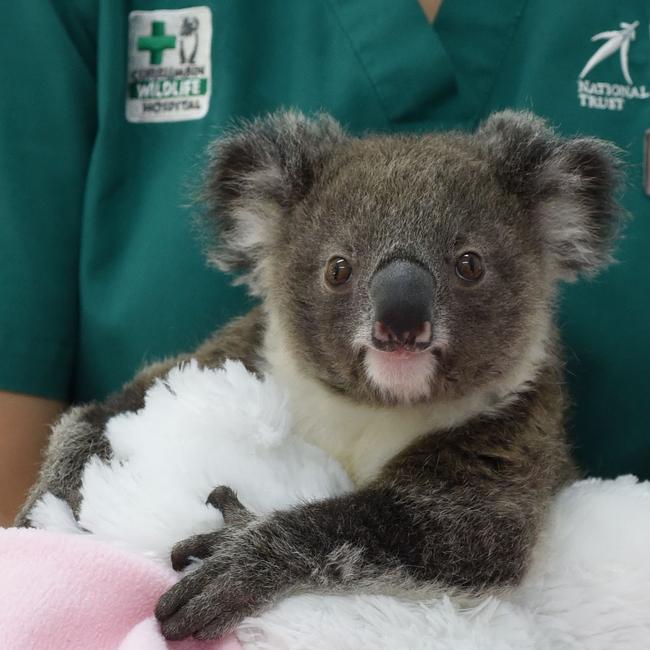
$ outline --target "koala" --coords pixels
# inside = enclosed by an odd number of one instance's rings
[[[56,426],[41,476],[18,520],[29,526],[29,511],[40,495],[49,490],[78,510],[80,475],[89,456],[110,454],[102,430],[113,414],[142,408],[145,390],[177,364],[194,357],[205,367],[218,367],[227,358],[240,360],[254,373],[271,373],[286,390],[296,433],[340,460],[356,487],[345,495],[307,503],[263,517],[248,513],[228,487],[218,487],[208,499],[223,511],[226,528],[182,541],[172,551],[172,566],[182,570],[193,556],[205,561],[160,598],[156,611],[166,638],[214,638],[229,632],[244,618],[295,592],[416,592],[440,589],[469,596],[491,593],[516,584],[525,571],[550,498],[576,474],[565,435],[565,397],[561,351],[553,315],[559,283],[594,274],[609,263],[623,213],[615,199],[620,177],[616,149],[593,138],[563,139],[533,114],[508,111],[493,115],[474,132],[352,137],[326,114],[310,118],[288,111],[245,124],[212,145],[205,186],[208,258],[221,269],[235,274],[262,304],[222,329],[193,353],[152,365],[108,401],[73,408]]]

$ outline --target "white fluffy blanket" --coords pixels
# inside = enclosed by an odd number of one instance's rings
[[[346,596],[306,595],[290,597],[259,618],[246,620],[236,633],[245,648],[343,649],[457,649],[462,650],[583,649],[622,650],[650,648],[650,485],[627,475],[614,481],[586,480],[566,488],[555,501],[525,582],[510,593],[464,608],[445,596],[422,601],[359,594]],[[39,527],[79,534],[90,534],[151,556],[155,561],[167,563],[172,544],[190,535],[218,528],[224,523],[219,512],[204,502],[215,485],[229,484],[248,508],[259,513],[350,490],[352,486],[342,467],[323,452],[293,436],[284,397],[271,380],[258,381],[238,363],[228,362],[223,370],[200,370],[194,363],[173,371],[165,382],[159,382],[147,393],[145,409],[111,419],[107,433],[115,456],[108,463],[95,458],[86,467],[83,482],[83,500],[78,524],[64,503],[47,494],[34,510],[31,522]]]

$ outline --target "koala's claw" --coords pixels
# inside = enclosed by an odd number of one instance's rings
[[[180,571],[188,566],[192,558],[203,559],[209,556],[218,542],[219,532],[196,535],[186,539],[174,545],[171,554],[171,562],[172,566],[175,571]]]
[[[211,555],[219,545],[223,538],[222,530],[209,533],[195,535],[176,544],[173,548],[171,554],[171,562],[174,570],[180,571],[187,567],[192,558],[204,559]],[[243,506],[232,489],[226,486],[219,486],[211,492],[206,502],[221,511],[226,526],[231,529],[240,529],[244,527],[255,519],[254,515]]]
[[[237,497],[236,493],[228,486],[217,486],[210,494],[206,502],[221,511],[226,525],[244,525],[252,520],[253,516],[241,503]]]

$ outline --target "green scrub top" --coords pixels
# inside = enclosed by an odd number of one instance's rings
[[[0,388],[75,401],[102,397],[125,382],[146,362],[191,349],[216,328],[251,305],[241,288],[232,288],[227,277],[206,266],[193,222],[192,194],[200,184],[205,146],[236,118],[253,116],[282,107],[329,111],[353,133],[472,128],[491,111],[507,106],[528,108],[547,117],[565,134],[592,133],[615,141],[626,151],[630,177],[624,204],[636,216],[618,253],[621,263],[592,282],[570,286],[563,299],[561,317],[569,357],[568,375],[576,404],[571,422],[578,458],[589,472],[606,476],[630,471],[650,478],[650,437],[641,408],[649,387],[648,279],[641,256],[650,236],[648,201],[642,190],[642,140],[650,116],[650,7],[645,0],[622,0],[616,3],[502,0],[497,5],[477,0],[445,0],[433,28],[428,25],[416,0],[224,0],[194,4],[177,0],[27,0],[4,7],[0,104],[0,309]],[[608,55],[595,53],[606,43]]]

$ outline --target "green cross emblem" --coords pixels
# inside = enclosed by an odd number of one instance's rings
[[[140,51],[150,51],[150,64],[161,64],[163,56],[164,50],[168,49],[175,48],[176,44],[176,37],[174,36],[165,34],[165,23],[161,21],[152,21],[152,35],[139,37],[137,41],[137,49]]]

